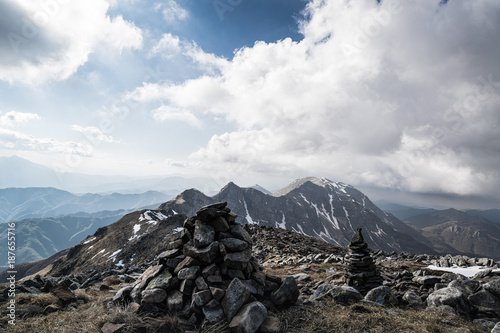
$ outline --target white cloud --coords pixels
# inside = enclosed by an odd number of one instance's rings
[[[0,79],[10,83],[19,82],[27,84],[38,84],[48,81],[66,79],[77,71],[79,67],[86,63],[90,54],[99,47],[120,52],[125,49],[138,49],[142,47],[142,31],[132,23],[125,21],[120,15],[112,18],[107,14],[109,3],[105,0],[71,1],[54,1],[43,3],[33,0],[23,0],[16,3],[2,4],[5,14],[9,19],[6,32],[0,39],[1,59],[3,64],[0,70]]]
[[[169,33],[167,33],[162,35],[162,37],[158,43],[152,48],[151,53],[153,55],[160,55],[165,58],[171,58],[181,52],[180,40],[178,36],[175,36]]]
[[[102,132],[102,130],[94,126],[83,127],[78,125],[73,125],[72,128],[73,130],[81,133],[85,135],[88,140],[93,144],[96,145],[100,144],[101,142],[112,143],[119,143],[119,141],[115,141],[113,137]]]
[[[237,131],[213,136],[206,147],[194,153],[191,158],[206,166],[219,171],[235,165],[235,178],[245,171],[268,173],[319,174],[355,184],[397,187],[408,190],[478,194],[493,193],[500,184],[500,167],[498,159],[500,152],[499,110],[500,106],[500,34],[500,3],[492,1],[459,2],[451,1],[445,5],[433,2],[385,0],[379,5],[376,1],[366,0],[356,2],[312,0],[307,7],[308,15],[301,28],[305,38],[298,42],[286,39],[273,43],[257,42],[254,46],[240,49],[231,61],[207,54],[192,44],[191,56],[195,62],[213,64],[207,75],[178,84],[145,84],[130,94],[129,98],[143,102],[161,101],[167,108],[167,115],[183,109],[191,118],[200,113],[213,113],[236,125]],[[261,145],[261,132],[272,133],[272,139]]]
[[[32,113],[26,113],[14,111],[10,111],[0,117],[0,125],[3,126],[13,126],[18,124],[19,123],[27,122],[33,120],[37,120],[41,119],[39,115]]]
[[[166,22],[170,24],[177,23],[186,20],[189,16],[189,12],[175,1],[173,0],[169,0],[164,4],[160,4],[157,8],[161,8],[163,16]]]
[[[74,142],[62,142],[52,138],[36,138],[21,132],[4,129],[0,128],[0,147],[5,149],[23,151],[40,151],[54,153],[62,153],[71,155],[88,156],[92,156],[93,147],[86,144]]]
[[[168,165],[172,167],[183,168],[187,167],[188,166],[188,162],[184,161],[179,161],[171,159],[168,159],[164,162]]]
[[[202,127],[200,120],[188,110],[179,108],[173,108],[169,106],[163,105],[153,111],[153,118],[158,121],[168,121],[168,120],[185,122],[192,126],[200,128]]]

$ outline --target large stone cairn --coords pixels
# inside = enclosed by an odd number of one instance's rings
[[[279,330],[279,321],[274,317],[267,317],[268,308],[288,306],[296,303],[299,293],[295,280],[292,276],[284,279],[264,273],[256,260],[252,255],[252,240],[250,234],[239,224],[235,222],[237,216],[226,207],[227,203],[223,202],[201,208],[196,215],[185,220],[183,230],[167,237],[166,251],[158,255],[158,265],[149,267],[143,274],[141,281],[133,287],[126,287],[119,291],[115,297],[116,302],[135,303],[140,306],[139,311],[148,312],[159,312],[166,311],[177,314],[186,325],[199,325],[227,320],[232,332],[255,332],[260,328],[263,332],[265,325],[268,332],[272,326]]]
[[[353,236],[349,245],[349,251],[346,257],[348,263],[346,276],[345,277],[346,284],[355,288],[364,295],[370,290],[379,286],[382,285],[382,279],[369,252],[368,246],[361,233],[362,229],[358,228],[357,232]]]

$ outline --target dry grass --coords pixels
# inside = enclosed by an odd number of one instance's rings
[[[474,325],[470,322],[466,321],[459,317],[451,314],[425,310],[415,310],[395,308],[385,308],[360,303],[349,306],[342,306],[331,301],[327,301],[321,305],[294,307],[276,314],[281,320],[282,324],[281,331],[289,333],[328,333],[332,332],[355,333],[363,332],[380,333],[392,332],[405,333],[449,333],[466,332],[479,333],[488,331]]]

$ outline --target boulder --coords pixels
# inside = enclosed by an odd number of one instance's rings
[[[168,291],[175,287],[176,287],[177,283],[176,282],[176,278],[167,270],[165,270],[155,277],[151,279],[146,288],[147,289],[153,289],[160,288],[165,290]]]
[[[500,322],[496,323],[496,324],[491,331],[491,333],[500,333]]]
[[[147,303],[160,303],[166,300],[167,298],[167,293],[164,289],[158,288],[154,288],[156,289],[149,289],[142,291],[141,295],[142,297],[142,302]]]
[[[483,289],[469,296],[468,300],[481,312],[494,315],[500,318],[500,299],[488,291]]]
[[[438,307],[444,305],[448,306],[452,308],[459,314],[463,315],[467,315],[471,312],[471,308],[469,304],[463,291],[457,288],[453,287],[447,287],[434,292],[428,296],[427,301],[428,307]]]
[[[267,309],[261,302],[255,301],[245,305],[240,309],[235,317],[231,321],[229,325],[229,329],[231,333],[255,333],[267,317]]]
[[[69,287],[63,282],[61,282],[51,289],[51,292],[65,304],[65,303],[69,303],[77,300],[75,295]]]
[[[280,331],[281,322],[280,322],[279,318],[271,316],[268,316],[264,321],[259,328],[259,332],[262,333],[279,333]]]
[[[163,268],[163,265],[154,265],[156,266],[152,266],[145,270],[143,274],[142,273],[142,278],[140,283],[138,287],[141,290],[145,288],[151,280],[159,274]]]
[[[474,280],[466,279],[459,279],[461,280],[457,280],[451,281],[448,285],[448,287],[451,287],[456,288],[462,291],[466,296],[470,296],[471,295],[479,290],[481,286],[479,282]]]
[[[220,321],[224,319],[225,317],[224,311],[223,311],[222,307],[218,306],[213,308],[210,308],[206,306],[202,307],[202,311],[206,319],[209,323],[215,323]]]
[[[195,223],[195,227],[193,237],[194,246],[198,248],[204,247],[210,244],[214,241],[215,237],[215,230],[212,226],[202,222],[203,221],[197,220]]]
[[[372,289],[365,295],[364,299],[368,301],[374,302],[378,304],[391,306],[395,306],[398,304],[398,300],[390,288],[386,286],[381,286],[376,288]]]
[[[500,298],[500,279],[498,279],[489,282],[483,285],[483,288],[496,296]]]
[[[228,252],[240,252],[248,249],[249,245],[246,241],[240,239],[234,238],[224,238],[226,239],[221,239],[220,242],[225,247]]]
[[[176,290],[174,290],[168,295],[167,300],[167,306],[169,311],[172,312],[177,312],[182,310],[183,306],[183,295],[180,291]]]
[[[250,292],[246,286],[242,281],[235,277],[230,283],[221,302],[222,307],[227,318],[229,323],[244,304],[245,304],[250,296]]]
[[[347,304],[345,305],[356,303],[363,299],[362,294],[356,289],[352,287],[346,286],[338,286],[326,283],[319,286],[315,292],[311,299],[316,301],[324,298],[328,296],[332,297],[336,302],[342,304]]]
[[[184,245],[183,249],[183,253],[185,256],[189,256],[206,264],[210,264],[214,261],[217,256],[219,249],[219,243],[216,241],[204,247],[198,248],[188,242],[188,243]]]
[[[414,292],[410,290],[408,291],[406,291],[402,298],[405,301],[411,306],[419,306],[423,305],[423,302],[421,297]]]
[[[296,280],[292,277],[287,277],[276,291],[272,292],[271,296],[271,300],[275,305],[280,306],[286,306],[290,305],[295,304],[299,296],[299,290],[297,286]]]
[[[126,286],[128,287],[124,287],[119,290],[118,291],[113,298],[112,301],[124,304],[124,303],[128,303],[131,301],[130,294],[134,287],[132,286]]]

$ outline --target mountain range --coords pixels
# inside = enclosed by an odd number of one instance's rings
[[[139,194],[124,194],[114,193],[105,195],[97,194],[90,194],[78,195],[65,191],[54,188],[7,188],[5,189],[0,189],[0,222],[5,222],[38,217],[50,217],[62,215],[72,214],[80,212],[92,213],[107,210],[111,211],[123,209],[134,209],[145,208],[149,206],[156,205],[167,200],[171,197],[163,193],[154,191],[150,191]]]

